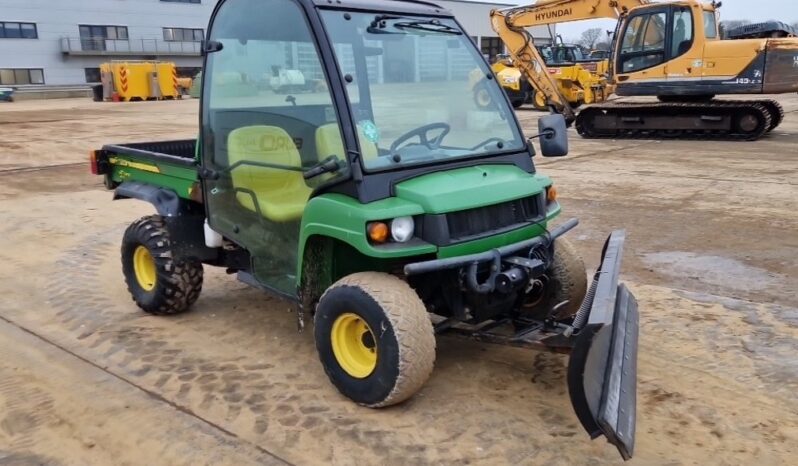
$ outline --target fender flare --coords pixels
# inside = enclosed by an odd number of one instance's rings
[[[175,217],[185,213],[188,209],[188,202],[180,198],[175,191],[139,182],[131,181],[121,183],[115,190],[113,200],[126,199],[136,199],[148,202],[154,206],[159,214],[165,217]]]

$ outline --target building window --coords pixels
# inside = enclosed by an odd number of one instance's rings
[[[44,84],[43,69],[0,69],[0,85],[16,85],[39,84]]]
[[[481,37],[481,42],[480,46],[482,54],[488,57],[489,62],[492,63],[496,59],[497,55],[502,54],[504,50],[503,44],[500,38],[496,37]]]
[[[35,23],[15,22],[0,22],[0,38],[6,38],[37,39],[38,37],[37,28]]]
[[[200,4],[201,2],[201,0],[161,0],[159,1],[166,2],[185,3]]]
[[[163,28],[163,36],[165,41],[202,41],[204,38],[204,33],[203,29],[179,28]]]
[[[85,78],[87,83],[97,83],[101,82],[101,75],[100,68],[85,68],[84,70],[85,74]]]
[[[89,25],[80,25],[79,27],[82,50],[97,50],[101,51],[106,50],[106,40],[128,40],[128,30],[126,26]]]

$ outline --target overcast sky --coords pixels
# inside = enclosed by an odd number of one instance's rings
[[[720,12],[721,20],[747,19],[753,22],[757,22],[775,19],[790,24],[798,22],[798,0],[724,0]],[[567,40],[576,40],[580,38],[582,31],[589,28],[598,27],[605,29],[614,29],[615,22],[611,20],[589,20],[571,23],[557,24],[557,31]],[[480,0],[493,3],[515,3],[519,0]],[[525,0],[521,0],[518,4],[526,4]],[[535,0],[530,0],[528,4],[532,4]]]

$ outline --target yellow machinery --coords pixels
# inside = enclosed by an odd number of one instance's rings
[[[507,47],[514,63],[529,81],[547,97],[547,104],[565,115],[570,122],[575,120],[578,132],[585,137],[632,137],[757,139],[776,127],[783,118],[783,111],[777,102],[769,99],[743,100],[712,100],[717,95],[740,94],[769,94],[798,92],[798,38],[747,38],[721,41],[717,21],[718,2],[703,3],[698,0],[682,0],[664,3],[653,3],[647,0],[539,0],[536,4],[491,11],[491,25]],[[617,102],[588,105],[578,115],[570,108],[526,27],[596,18],[617,18],[618,22],[613,40],[609,81],[618,96],[657,96],[661,102],[643,103]]]
[[[608,60],[599,60],[591,61],[578,46],[567,44],[557,44],[539,47],[538,50],[546,64],[548,73],[554,78],[558,85],[558,89],[572,107],[576,108],[583,104],[591,104],[605,101],[609,94],[606,76],[608,71]],[[544,109],[548,106],[545,92],[535,92],[534,104],[536,108]]]
[[[532,96],[533,92],[529,82],[521,76],[520,70],[513,65],[511,59],[506,56],[499,56],[497,60],[491,65],[492,71],[496,75],[497,81],[507,94],[514,109],[519,108]]]
[[[193,84],[193,79],[190,77],[177,77],[178,93],[179,97],[180,96],[189,94],[191,88]]]
[[[179,98],[179,84],[175,64],[170,62],[126,61],[113,61],[113,62],[101,64],[100,68],[103,87],[103,95],[105,100],[115,100],[126,101],[172,99]]]
[[[581,56],[579,47],[572,45],[539,46],[539,51],[544,58],[548,72],[554,79],[560,92],[571,106],[575,108],[581,105],[605,101],[610,92],[606,77],[608,66],[608,60],[591,61],[585,56]],[[539,91],[522,76],[521,70],[513,65],[512,58],[506,55],[500,55],[496,62],[492,65],[492,69],[502,87],[508,95],[514,108],[518,107],[530,100],[537,110],[548,110],[546,94]]]

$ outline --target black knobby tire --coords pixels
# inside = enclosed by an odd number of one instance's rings
[[[587,278],[585,266],[583,260],[571,242],[564,238],[555,239],[553,261],[546,274],[545,288],[535,296],[531,298],[534,302],[528,303],[524,306],[524,313],[539,319],[550,317],[560,320],[569,318],[576,314],[587,291]],[[555,306],[568,300],[567,304],[558,309],[556,315],[548,316],[549,312]]]
[[[158,215],[144,216],[130,225],[124,233],[121,250],[123,272],[128,289],[134,301],[142,310],[155,315],[170,315],[186,311],[199,297],[203,280],[203,270],[201,262],[194,260],[174,260],[169,233],[163,218]],[[136,250],[141,247],[146,248],[155,264],[155,282],[151,289],[145,289],[137,278],[134,261]]]
[[[424,305],[412,288],[399,278],[387,274],[374,272],[360,272],[342,278],[325,291],[318,304],[314,320],[314,337],[321,362],[328,377],[341,393],[357,403],[370,407],[384,407],[399,403],[409,398],[421,388],[431,374],[435,358],[435,341],[434,330]],[[373,372],[362,378],[353,377],[340,364],[333,350],[332,339],[333,324],[341,315],[354,313],[367,324],[372,331],[377,357]]]

